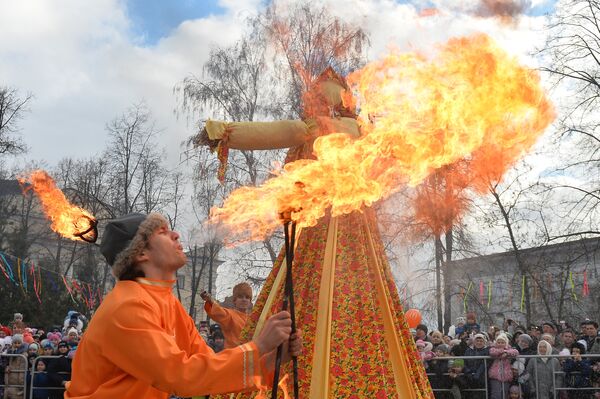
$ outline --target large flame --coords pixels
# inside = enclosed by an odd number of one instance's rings
[[[332,134],[318,138],[313,146],[317,160],[300,160],[287,164],[278,176],[268,180],[259,187],[243,187],[233,192],[221,208],[213,208],[211,222],[222,223],[229,232],[227,243],[262,239],[280,227],[279,212],[292,210],[291,217],[301,226],[314,226],[329,208],[334,216],[352,212],[388,196],[404,184],[417,185],[439,168],[468,160],[470,180],[475,189],[483,190],[490,180],[500,180],[505,170],[533,145],[554,118],[554,109],[541,86],[538,74],[504,52],[487,36],[481,34],[452,40],[439,48],[435,56],[430,58],[418,53],[403,53],[393,51],[380,61],[371,63],[350,75],[348,81],[358,100],[363,136],[355,141],[346,134]]]
[[[54,180],[43,170],[35,170],[27,177],[18,178],[20,182],[24,187],[28,183],[39,198],[45,214],[52,222],[51,226],[52,230],[67,238],[74,240],[82,239],[91,242],[95,241],[97,233],[95,229],[96,224],[96,220],[91,213],[80,207],[74,205],[69,202],[62,191],[57,187]]]

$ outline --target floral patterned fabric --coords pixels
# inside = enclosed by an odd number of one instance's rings
[[[337,217],[337,233],[335,237],[335,265],[331,314],[328,383],[329,398],[357,399],[369,398],[433,399],[433,394],[408,327],[379,235],[375,217],[371,209]],[[320,295],[331,217],[323,217],[317,225],[302,230],[298,237],[293,266],[294,292],[297,326],[303,337],[303,355],[298,358],[300,399],[310,398],[312,371],[320,366],[314,358]],[[264,286],[242,333],[242,342],[251,341],[261,315],[268,316],[282,310],[283,281],[275,288],[276,278],[284,261],[283,249]],[[339,131],[339,123],[327,123],[327,119],[345,115],[351,117],[354,113],[331,112],[331,106],[309,114],[321,122],[311,138],[304,144],[290,149],[285,163],[300,159],[312,159],[314,138]],[[342,78],[329,69],[323,73],[323,82],[338,82],[340,90],[346,88]],[[292,362],[282,367],[281,376],[288,374],[288,393],[293,393]],[[250,398],[257,394],[229,394],[226,398]],[[274,289],[275,299],[269,307],[265,308],[270,294]],[[387,303],[380,304],[380,295]],[[338,107],[340,104],[324,104]],[[389,347],[390,340],[395,348]],[[395,357],[395,364],[390,360]]]
[[[390,359],[387,341],[384,335],[384,324],[376,292],[375,277],[369,264],[378,264],[385,283],[387,301],[394,314],[395,330],[399,332],[400,351],[402,359],[401,367],[408,369],[412,386],[408,388],[413,393],[412,398],[434,398],[407,324],[371,210],[367,209],[364,214],[360,212],[338,217],[338,221],[332,314],[329,380],[330,398],[396,398],[398,392]],[[330,218],[326,216],[318,225],[302,230],[299,236],[293,267],[297,327],[302,331],[304,351],[299,360],[299,378],[300,398],[308,398],[310,388],[321,279]],[[261,314],[265,311],[270,315],[280,310],[282,305],[283,283],[277,289],[277,296],[270,309],[264,308],[284,258],[282,253],[269,276],[258,298],[242,334],[242,341],[249,341],[252,337]],[[293,393],[291,362],[282,368],[281,375],[289,374],[288,392]],[[376,260],[370,259],[371,255],[369,240],[374,245]],[[251,397],[251,394],[240,395],[236,398]]]

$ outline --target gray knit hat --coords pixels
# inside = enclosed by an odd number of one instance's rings
[[[132,265],[135,258],[146,246],[148,240],[152,233],[157,229],[168,224],[167,220],[161,215],[156,213],[152,213],[148,215],[137,213],[132,213],[109,221],[106,225],[100,246],[100,251],[112,268],[112,273],[117,279]]]

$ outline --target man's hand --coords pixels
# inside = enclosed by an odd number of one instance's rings
[[[290,314],[286,311],[282,311],[270,317],[266,322],[259,336],[254,341],[261,355],[267,354],[277,348],[280,344],[289,340],[291,332],[291,321]]]
[[[289,340],[283,343],[282,364],[284,364],[288,362],[294,357],[300,356],[302,353],[302,339],[301,334],[298,330],[297,332],[291,335]],[[272,372],[274,370],[275,362],[277,352],[278,351],[274,350],[262,356],[263,365],[267,370]]]
[[[203,300],[208,303],[212,304],[213,302],[211,295],[206,291],[203,291],[200,295]]]

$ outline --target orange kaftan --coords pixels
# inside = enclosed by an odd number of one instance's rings
[[[215,354],[199,335],[192,320],[172,293],[172,282],[143,279],[136,281],[119,281],[106,297],[92,319],[75,355],[72,367],[72,380],[68,383],[65,398],[125,398],[166,399],[170,393],[185,397],[221,393],[236,392],[255,388],[256,376],[262,376],[258,349],[253,342]]]
[[[225,338],[225,348],[232,348],[241,344],[243,342],[240,338],[241,332],[246,323],[248,316],[247,314],[233,309],[228,309],[221,306],[217,303],[212,303],[206,302],[204,307],[209,317],[219,324]]]

